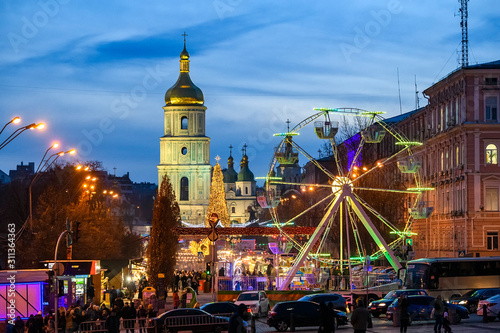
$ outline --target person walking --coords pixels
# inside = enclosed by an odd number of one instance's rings
[[[147,316],[147,312],[144,308],[143,304],[140,304],[137,312],[137,316],[139,323],[140,333],[146,333],[145,325]]]
[[[327,310],[328,319],[326,328],[326,332],[329,333],[333,333],[335,332],[336,324],[335,314],[334,307],[332,302],[329,302],[328,305],[328,312]]]
[[[66,310],[65,308],[61,306],[58,310],[58,332],[61,333],[65,333],[66,323]]]
[[[364,303],[362,299],[358,299],[357,301],[357,305],[356,309],[352,312],[351,319],[351,323],[353,327],[354,331],[354,333],[362,333],[366,332],[370,314],[368,310],[364,305]]]
[[[398,310],[400,314],[400,333],[405,333],[407,332],[407,328],[409,324],[410,317],[409,310],[409,303],[406,295],[401,295],[398,301]]]
[[[247,306],[243,304],[240,304],[236,310],[230,318],[229,321],[228,333],[246,333],[246,330],[244,326],[243,320],[243,316],[244,314],[247,310]]]
[[[178,292],[174,292],[173,295],[173,308],[176,309],[178,308],[180,304],[180,301],[179,297]]]
[[[14,323],[14,329],[16,333],[24,333],[24,330],[25,326],[24,322],[20,316],[17,316],[17,317]]]
[[[433,311],[435,320],[434,331],[436,333],[440,333],[441,331],[442,326],[443,322],[444,306],[441,295],[438,295],[435,300],[434,304],[434,308]]]
[[[120,323],[119,310],[118,306],[115,305],[113,309],[107,318],[105,323],[105,327],[109,333],[119,333],[120,331]]]

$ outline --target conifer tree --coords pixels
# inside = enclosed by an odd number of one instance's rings
[[[164,273],[166,285],[170,285],[172,281],[173,273],[176,262],[176,253],[178,249],[178,238],[173,234],[172,229],[180,226],[180,211],[169,178],[165,175],[158,190],[154,205],[152,225],[148,247],[148,265],[149,285],[157,288],[158,273]]]
[[[209,206],[205,221],[205,226],[210,227],[209,220],[213,212],[217,214],[221,222],[224,227],[230,227],[230,221],[227,207],[226,202],[223,175],[220,164],[217,161],[221,158],[216,158],[217,162],[214,168],[210,192],[209,202]]]

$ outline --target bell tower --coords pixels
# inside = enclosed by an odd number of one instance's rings
[[[189,54],[186,49],[185,33],[184,38],[184,48],[180,55],[180,72],[177,82],[165,93],[164,120],[164,134],[160,139],[160,163],[158,169],[159,185],[165,174],[169,177],[179,205],[182,221],[197,225],[204,225],[204,221],[209,202],[211,166],[209,162],[210,144],[210,138],[205,135],[205,114],[204,97],[202,92],[191,80],[189,74]]]

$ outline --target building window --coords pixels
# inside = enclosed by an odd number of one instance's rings
[[[183,177],[180,181],[180,201],[188,201],[189,199],[189,181],[187,177]]]
[[[234,215],[235,211],[235,207],[231,207],[231,213],[233,213]]]
[[[498,231],[487,231],[487,249],[490,250],[498,250]]]
[[[245,194],[248,194],[248,187],[245,187]]]
[[[498,211],[499,209],[499,203],[498,199],[499,193],[498,187],[494,187],[496,188],[486,188],[485,199],[485,210],[488,211]]]
[[[186,116],[182,116],[184,117],[181,117],[181,129],[186,130],[188,129],[188,118]]]
[[[497,164],[497,149],[496,145],[492,144],[488,144],[486,148],[486,164]]]
[[[184,146],[181,150],[182,155],[186,155],[187,153],[187,148],[185,147]]]
[[[486,121],[497,121],[498,117],[498,100],[497,96],[487,96],[485,99],[485,105]]]

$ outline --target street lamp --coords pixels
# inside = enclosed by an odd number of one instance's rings
[[[14,118],[4,125],[4,126],[0,132],[0,135],[8,125],[12,123],[16,124],[20,122],[21,120],[21,118],[19,117],[14,117]]]
[[[45,125],[44,123],[35,124],[37,123],[32,123],[32,124],[19,128],[16,130],[6,139],[0,144],[0,149],[2,149],[8,144],[12,141],[23,132],[29,129],[33,130],[36,129],[42,129],[46,126]],[[8,124],[3,127],[5,128]]]
[[[40,178],[41,174],[49,169],[56,161],[60,157],[66,154],[72,154],[72,155],[76,153],[76,149],[72,149],[67,151],[62,151],[53,154],[49,156],[49,157],[42,166],[43,159],[44,159],[50,149],[60,146],[56,143],[49,147],[46,151],[39,166],[36,171],[36,173],[29,185],[29,194],[30,214],[29,218],[30,232],[33,232],[32,209],[32,196],[31,191],[32,187],[36,180]],[[51,161],[52,157],[54,159]]]

